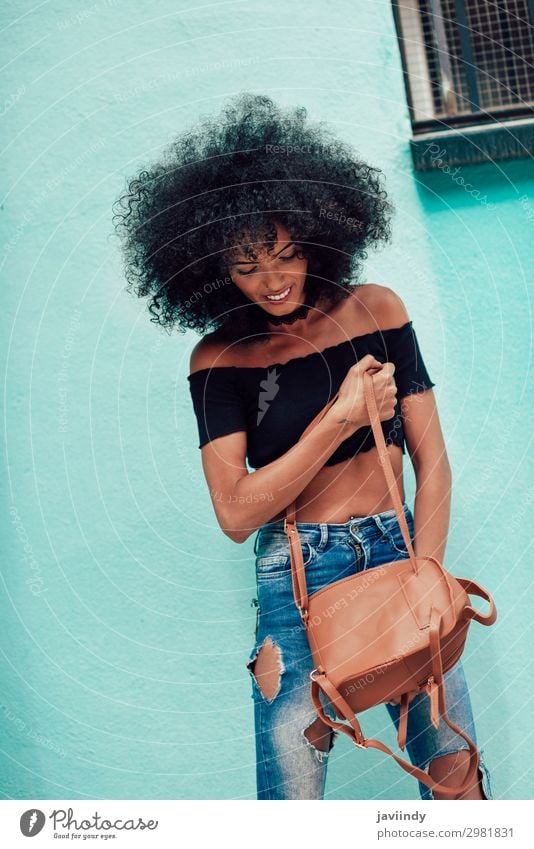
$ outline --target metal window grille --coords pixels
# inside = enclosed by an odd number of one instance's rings
[[[469,127],[486,128],[492,133],[491,156],[503,158],[529,155],[534,149],[534,0],[507,0],[501,3],[490,0],[394,0],[393,8],[403,65],[414,140],[420,135],[460,128],[466,133]],[[476,141],[482,143],[480,156],[474,148],[468,153],[460,151],[458,133],[455,137],[456,161],[481,161],[488,158],[488,151],[484,149],[484,135],[479,132]]]

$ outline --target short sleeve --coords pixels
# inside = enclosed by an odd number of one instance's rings
[[[397,399],[435,386],[429,375],[422,356],[415,331],[411,321],[399,328],[393,329],[384,333],[386,360],[395,363],[394,379],[397,386]]]
[[[219,367],[208,369],[203,369],[188,375],[189,386],[198,427],[199,443],[199,448],[218,437],[234,432],[247,430],[245,407],[241,396],[237,390],[235,379],[235,370],[229,367]]]

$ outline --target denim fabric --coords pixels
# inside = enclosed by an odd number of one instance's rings
[[[256,747],[257,799],[323,799],[330,752],[312,745],[303,732],[317,717],[310,695],[310,674],[313,664],[308,642],[293,596],[289,547],[282,521],[259,527],[255,541],[257,598],[252,600],[257,608],[255,639],[247,663],[252,682]],[[351,517],[346,523],[297,523],[302,546],[309,594],[350,575],[398,559],[406,559],[407,552],[395,511],[391,509],[365,517]],[[432,758],[467,748],[467,743],[441,720],[437,729],[430,723],[428,695],[421,693],[410,702],[408,720],[407,752],[411,762],[426,770]],[[469,694],[461,661],[445,674],[446,698],[449,718],[477,742]],[[277,648],[280,673],[278,689],[266,699],[252,673],[257,653],[268,636]],[[492,798],[489,775],[483,759],[483,751],[479,749],[482,781],[486,798]],[[412,542],[414,538],[413,515],[406,502],[403,506]],[[398,725],[399,705],[386,704],[386,708],[394,724]],[[418,781],[421,799],[433,799],[430,789]],[[335,718],[332,707],[322,694],[321,699],[329,715]],[[332,736],[331,747],[338,736],[337,730]],[[358,768],[358,757],[353,764]]]

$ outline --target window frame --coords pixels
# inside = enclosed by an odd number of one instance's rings
[[[429,170],[440,167],[444,159],[449,164],[472,164],[480,162],[531,157],[534,153],[534,103],[501,105],[491,109],[485,109],[479,106],[477,77],[473,64],[469,67],[469,58],[473,59],[470,41],[466,33],[466,24],[464,0],[455,0],[455,9],[459,17],[455,25],[458,29],[470,101],[473,105],[473,111],[449,114],[427,119],[418,118],[410,77],[410,62],[407,53],[409,45],[403,33],[400,6],[406,7],[410,0],[392,0],[393,15],[402,64],[404,81],[412,131],[410,146],[415,170]],[[433,107],[432,85],[427,58],[425,53],[424,70],[428,75],[426,95]],[[526,0],[531,24],[534,31],[534,0]],[[422,27],[422,17],[418,0],[411,0],[414,6],[410,13],[418,16]],[[431,0],[434,6],[440,7],[440,0]],[[439,145],[440,157],[436,157],[436,145]]]

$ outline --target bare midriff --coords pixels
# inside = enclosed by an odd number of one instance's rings
[[[324,466],[300,494],[296,502],[296,522],[323,523],[345,523],[352,517],[363,517],[394,508],[382,467],[379,462],[377,447],[373,448],[332,466]],[[402,502],[404,500],[403,469],[403,458],[402,449],[395,444],[387,447]],[[286,514],[284,510],[268,521],[283,520]]]

